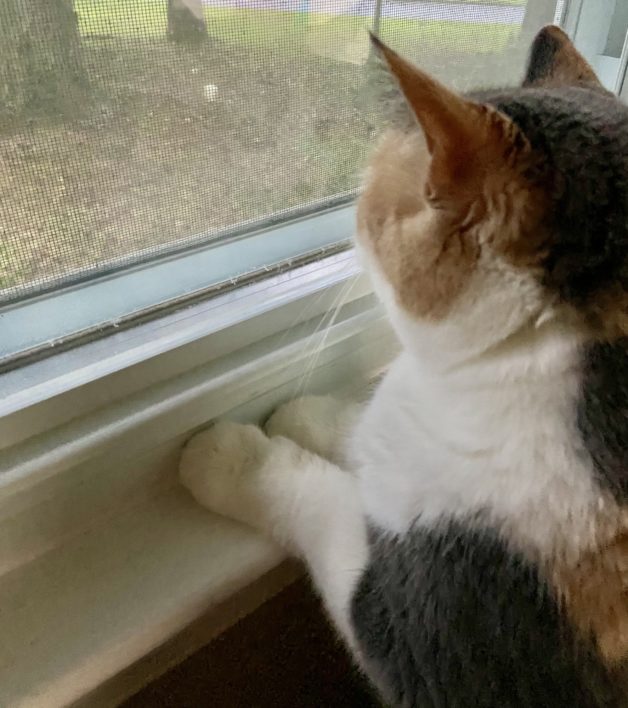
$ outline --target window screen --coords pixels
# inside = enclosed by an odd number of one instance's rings
[[[628,27],[628,0],[581,0],[578,6],[570,8],[571,21],[567,28],[579,49],[591,64],[601,82],[610,90],[621,94],[625,79],[628,47],[626,43],[626,34]]]
[[[441,2],[392,0],[73,0],[4,0],[0,5],[0,301],[11,301],[210,238],[264,218],[316,207],[355,194],[362,162],[379,129],[384,110],[369,99],[369,48],[366,27],[375,28],[382,38],[448,82],[460,88],[513,81],[523,72],[523,46],[541,24],[552,20],[556,2],[511,0]]]

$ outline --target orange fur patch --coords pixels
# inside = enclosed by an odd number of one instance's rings
[[[389,132],[373,155],[358,208],[358,236],[375,255],[384,275],[395,291],[399,302],[409,313],[422,318],[437,319],[444,318],[470,282],[477,265],[482,247],[490,247],[496,257],[502,256],[514,266],[530,268],[539,265],[542,259],[544,233],[540,226],[546,203],[542,190],[531,187],[523,176],[531,158],[529,144],[520,140],[513,124],[504,117],[492,111],[486,111],[486,120],[492,123],[486,130],[491,141],[484,146],[481,158],[467,175],[468,184],[444,197],[443,209],[433,205],[428,198],[432,162],[424,140],[418,130],[412,133]]]
[[[574,566],[557,567],[553,575],[554,585],[564,604],[564,608],[571,622],[586,636],[593,636],[604,659],[612,666],[617,666],[628,660],[628,530],[625,530],[597,551],[591,551],[584,554]]]
[[[539,264],[542,241],[540,225],[546,202],[541,188],[532,186],[526,175],[539,168],[528,141],[510,119],[495,109],[458,96],[374,38],[375,44],[398,82],[422,129],[422,133],[389,132],[371,160],[369,173],[358,207],[358,235],[374,253],[401,306],[411,314],[422,318],[439,319],[444,318],[472,280],[484,245],[516,266],[529,267]]]
[[[469,237],[464,226],[449,223],[429,206],[424,195],[430,160],[423,138],[417,132],[413,134],[388,133],[371,161],[370,174],[358,204],[358,233],[373,251],[386,278],[393,287],[400,303],[405,309],[416,316],[442,318],[469,281],[479,254],[477,239]]]

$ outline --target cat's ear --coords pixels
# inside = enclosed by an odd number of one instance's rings
[[[433,202],[460,201],[468,197],[481,186],[486,174],[496,166],[495,161],[506,153],[512,153],[511,147],[519,141],[514,125],[505,116],[480,104],[462,97],[444,86],[390,49],[375,36],[371,35],[373,44],[395,78],[423,130],[431,160],[426,188],[428,199]]]
[[[523,86],[556,87],[556,86],[583,85],[604,89],[592,68],[583,56],[577,50],[566,33],[557,26],[549,25],[540,30],[532,44]]]

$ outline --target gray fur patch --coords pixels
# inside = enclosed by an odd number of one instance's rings
[[[407,708],[606,708],[622,706],[621,694],[592,645],[577,639],[536,569],[521,557],[511,553],[493,530],[468,528],[455,521],[434,529],[416,528],[403,537],[393,538],[375,530],[371,532],[372,556],[354,596],[351,608],[355,631],[367,669],[392,706]]]
[[[628,289],[628,108],[613,96],[592,89],[566,87],[558,89],[524,89],[476,95],[511,118],[530,142],[533,148],[544,160],[544,174],[529,177],[543,182],[551,199],[547,219],[551,234],[544,263],[544,283],[564,300],[583,309],[601,293],[619,284]]]
[[[592,346],[586,351],[583,375],[583,389],[578,412],[578,424],[585,445],[593,461],[597,478],[601,486],[611,492],[620,504],[628,504],[628,340],[624,339],[616,343],[598,344]]]

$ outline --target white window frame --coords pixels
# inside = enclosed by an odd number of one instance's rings
[[[344,203],[334,207],[326,207],[299,218],[287,218],[278,224],[263,228],[251,226],[246,231],[199,241],[194,245],[180,246],[174,253],[121,269],[113,269],[105,276],[94,273],[91,279],[32,297],[20,298],[13,304],[0,306],[0,372],[83,341],[90,337],[101,336],[128,324],[178,308],[268,274],[282,265],[310,261],[349,245],[354,219],[354,209],[345,197]]]
[[[0,603],[3,608],[3,638],[0,642],[0,679],[4,700],[15,706],[113,705],[145,680],[148,674],[181,658],[196,645],[171,638],[202,617],[204,641],[295,575],[282,570],[283,552],[240,526],[203,512],[180,489],[176,479],[176,463],[182,442],[196,429],[221,416],[260,423],[280,401],[307,392],[359,396],[393,357],[397,344],[348,243],[353,229],[353,207],[344,207],[306,220],[309,232],[334,236],[331,246],[312,251],[290,268],[269,272],[258,268],[230,288],[221,281],[210,299],[191,298],[160,317],[97,339],[43,358],[35,348],[34,359],[0,376]],[[258,237],[275,239],[287,224]],[[128,277],[149,277],[138,268]],[[79,286],[71,292],[84,293],[89,286]]]
[[[628,86],[626,82],[626,68],[628,64],[628,31],[625,36],[620,57],[610,57],[605,54],[602,48],[608,36],[612,13],[617,0],[560,0],[556,15],[556,23],[561,25],[574,41],[576,45],[593,67],[603,84],[622,98],[628,98]]]

